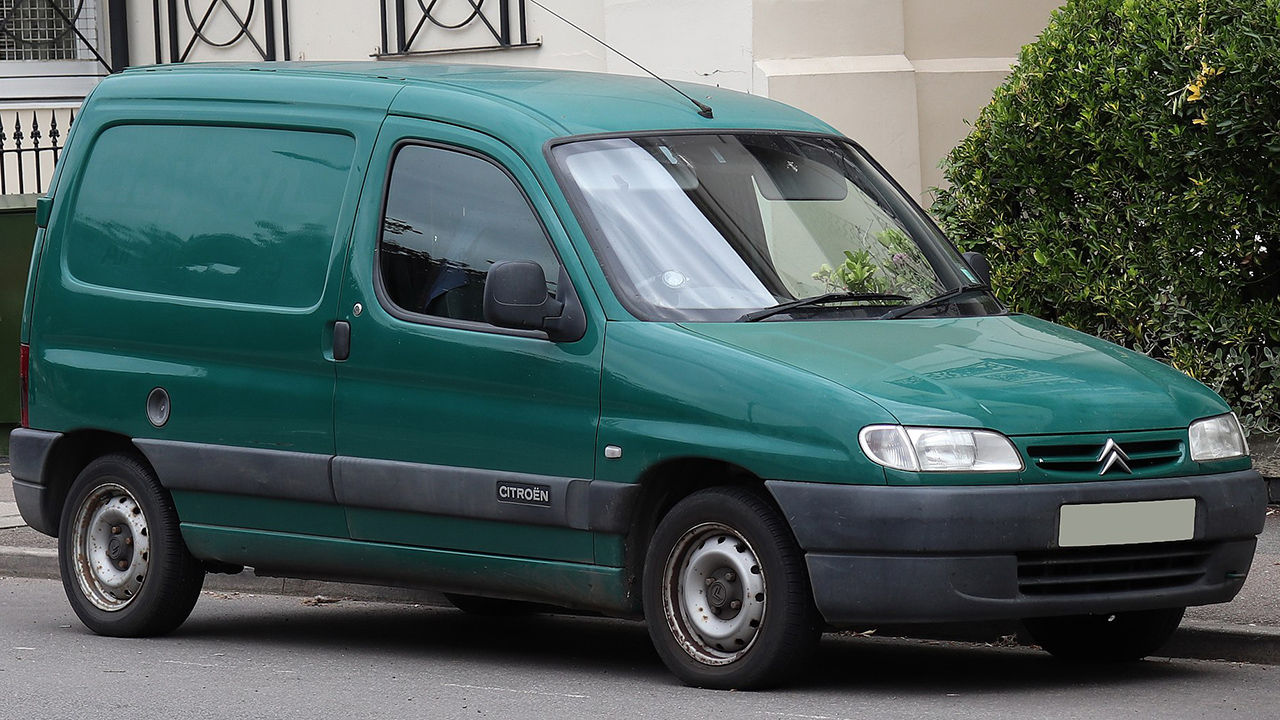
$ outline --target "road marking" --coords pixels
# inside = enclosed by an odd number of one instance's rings
[[[467,689],[495,691],[534,695],[562,697],[580,699],[585,699],[590,696],[578,694],[556,693],[517,689],[487,686],[478,686],[462,684],[448,683],[444,683],[443,686]]]

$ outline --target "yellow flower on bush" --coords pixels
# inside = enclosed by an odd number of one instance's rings
[[[1225,68],[1221,67],[1216,68],[1209,66],[1206,62],[1202,61],[1202,67],[1197,77],[1190,82],[1185,88],[1188,94],[1186,98],[1186,102],[1195,102],[1203,99],[1202,92],[1210,79],[1224,72]],[[1197,124],[1205,124],[1202,122],[1197,122]]]

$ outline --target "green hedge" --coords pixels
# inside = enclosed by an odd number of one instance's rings
[[[1011,307],[1086,331],[1161,359],[1214,388],[1234,406],[1251,432],[1280,431],[1280,151],[1280,0],[1073,0],[1057,11],[1039,40],[1023,49],[1017,66],[943,165],[950,188],[939,190],[932,210],[958,245],[987,254],[998,293]]]

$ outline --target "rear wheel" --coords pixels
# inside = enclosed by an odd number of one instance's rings
[[[94,460],[82,471],[70,489],[59,532],[59,559],[64,589],[75,613],[96,634],[123,637],[136,637],[163,634],[177,628],[190,615],[203,584],[204,570],[188,551],[180,535],[178,518],[171,499],[147,466],[127,454],[114,454]]]
[[[1175,632],[1183,616],[1185,608],[1166,609],[1027,619],[1022,622],[1031,638],[1045,650],[1060,659],[1075,662],[1119,662],[1140,660],[1163,646]]]
[[[777,684],[804,668],[819,638],[821,625],[812,599],[803,557],[785,522],[763,498],[746,488],[715,488],[694,493],[677,504],[661,521],[649,546],[644,573],[643,598],[646,621],[655,647],[668,668],[688,685],[721,689],[751,689]]]

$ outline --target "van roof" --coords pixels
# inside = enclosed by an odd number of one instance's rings
[[[696,106],[652,77],[573,71],[479,65],[373,61],[367,62],[288,62],[241,64],[185,64],[134,68],[102,84],[102,95],[110,96],[120,92],[131,98],[174,98],[176,94],[193,99],[234,98],[238,90],[256,97],[265,85],[296,77],[287,94],[293,102],[305,102],[308,87],[314,88],[314,103],[335,104],[334,82],[361,85],[400,86],[388,109],[391,113],[457,122],[501,136],[515,118],[523,114],[526,140],[530,118],[536,121],[546,139],[569,135],[675,129],[765,129],[833,133],[831,126],[795,108],[768,99],[710,86],[687,83],[672,83],[715,110],[713,120],[699,116]],[[307,83],[305,79],[327,79],[331,82]],[[150,74],[158,83],[141,77]]]

